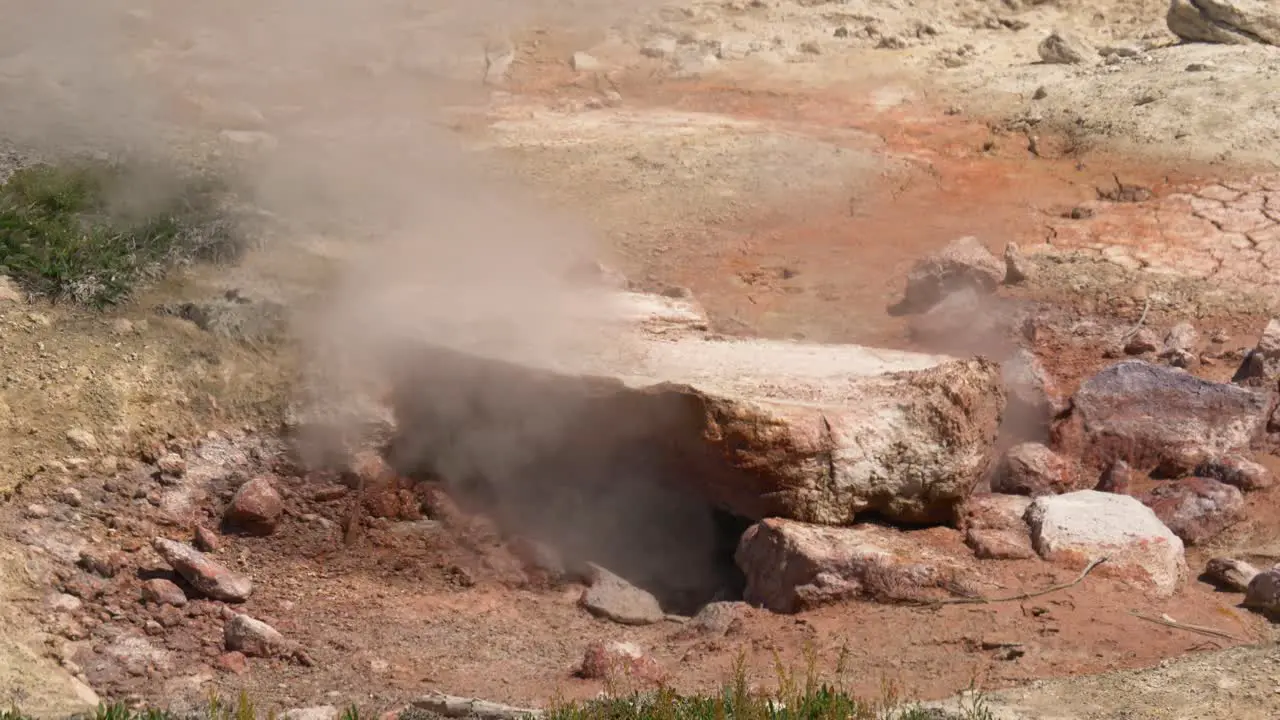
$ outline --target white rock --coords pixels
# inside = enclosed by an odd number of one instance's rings
[[[235,614],[226,623],[224,630],[226,650],[243,652],[246,656],[269,657],[283,655],[290,649],[290,645],[283,635],[268,624],[243,614]]]
[[[72,428],[67,431],[65,435],[66,439],[75,449],[83,451],[89,451],[97,449],[98,443],[94,435],[87,431],[81,428]]]
[[[581,72],[592,72],[601,70],[603,67],[602,63],[595,57],[585,52],[575,52],[572,57],[571,64],[574,70]]]
[[[281,714],[281,720],[332,720],[338,716],[339,712],[336,707],[329,705],[318,706],[292,709],[286,711]]]
[[[1087,41],[1073,33],[1066,31],[1056,30],[1043,40],[1038,47],[1039,56],[1043,62],[1051,64],[1083,64],[1095,62],[1098,58],[1097,52]]]
[[[659,36],[651,39],[642,46],[641,51],[642,54],[649,57],[660,58],[671,56],[677,49],[678,43],[675,38],[667,36]]]
[[[11,278],[6,275],[0,275],[0,304],[7,303],[15,303],[20,302],[24,299],[24,295],[18,286]]]
[[[1027,511],[1027,520],[1031,528],[1033,545],[1038,553],[1047,560],[1078,567],[1105,556],[1109,559],[1098,571],[1145,585],[1161,596],[1173,595],[1187,573],[1183,542],[1159,520],[1152,510],[1133,497],[1089,490],[1037,498]]]

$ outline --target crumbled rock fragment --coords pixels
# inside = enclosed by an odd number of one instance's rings
[[[965,289],[970,289],[982,296],[995,291],[1003,281],[1006,275],[1005,263],[991,253],[976,237],[966,236],[954,241],[938,252],[918,262],[909,273],[904,296],[899,309],[908,312],[925,312],[947,296]]]
[[[1216,536],[1224,529],[1242,518],[1244,510],[1244,497],[1237,488],[1209,478],[1190,477],[1160,484],[1142,497],[1142,502],[1151,508],[1164,523],[1188,545],[1199,544]]]
[[[991,484],[991,491],[1004,494],[1036,496],[1066,492],[1077,489],[1082,477],[1079,466],[1072,460],[1056,453],[1040,443],[1027,442],[1016,445],[1008,450]]]

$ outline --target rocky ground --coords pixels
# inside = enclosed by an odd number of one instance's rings
[[[660,678],[685,691],[714,686],[745,652],[752,682],[773,683],[773,653],[801,666],[810,647],[831,664],[844,649],[851,685],[873,695],[887,678],[921,699],[945,698],[977,681],[1011,717],[1273,717],[1280,680],[1275,654],[1280,522],[1275,407],[1280,201],[1277,47],[1200,41],[1269,37],[1275,18],[1232,27],[1208,2],[1182,2],[1181,45],[1160,2],[974,2],[716,2],[640,8],[609,30],[594,18],[508,26],[500,40],[420,50],[432,23],[395,14],[351,19],[352,38],[392,38],[333,55],[377,77],[329,113],[298,113],[311,91],[348,77],[324,64],[288,88],[225,69],[236,23],[209,16],[206,34],[182,33],[181,12],[140,14],[135,60],[168,93],[177,127],[221,133],[219,155],[290,152],[290,138],[386,135],[392,147],[423,129],[380,120],[420,111],[499,175],[513,179],[608,242],[600,254],[644,291],[687,287],[697,303],[660,299],[634,351],[649,364],[615,369],[634,391],[677,380],[758,458],[695,468],[721,515],[679,493],[603,494],[611,501],[578,509],[558,548],[530,539],[566,516],[505,507],[456,479],[433,476],[375,443],[323,463],[297,444],[310,421],[295,408],[299,355],[280,329],[361,245],[293,196],[271,195],[263,245],[236,269],[199,269],[105,315],[0,292],[0,529],[1,698],[44,713],[70,712],[97,697],[183,702],[245,687],[276,708],[355,703],[382,712],[433,690],[531,706]],[[869,398],[900,393],[936,421],[897,425],[868,419]],[[451,107],[421,101],[414,85],[433,72],[451,77]],[[537,487],[536,502],[560,508],[600,489]],[[688,455],[711,435],[675,425],[666,438]],[[859,437],[887,438],[934,453],[900,455]],[[30,67],[12,59],[0,79],[23,88]],[[923,467],[908,483],[864,469]],[[848,522],[848,507],[874,516],[852,529],[807,524]],[[984,355],[998,366],[919,354]],[[626,654],[627,679],[599,656]],[[895,349],[867,356],[834,343]],[[250,60],[272,44],[235,48]]]

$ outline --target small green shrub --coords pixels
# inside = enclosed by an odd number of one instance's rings
[[[207,179],[185,178],[157,181],[155,175],[106,164],[74,164],[70,165],[37,165],[19,169],[0,188],[0,274],[8,274],[29,292],[58,300],[68,300],[95,306],[117,303],[128,297],[138,285],[156,279],[171,268],[193,261],[223,261],[235,259],[243,250],[243,244],[217,205],[219,186]],[[131,194],[148,203],[129,202]]]

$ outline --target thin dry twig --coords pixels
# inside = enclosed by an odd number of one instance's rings
[[[1109,560],[1109,555],[1091,561],[1084,569],[1077,578],[1069,582],[1052,586],[1035,592],[993,598],[977,597],[955,598],[918,603],[922,606],[936,606],[958,604],[985,604],[1001,602],[1021,601],[1038,597],[1070,588],[1080,584],[1095,568]]]
[[[1150,307],[1150,298],[1145,298],[1144,307],[1140,317],[1136,324],[1121,336],[1121,342],[1126,342],[1138,332],[1143,326],[1148,314]]]
[[[1131,614],[1140,619],[1172,628],[1179,629],[1212,637],[1238,642],[1244,642],[1229,633],[1212,628],[1182,623],[1166,618],[1147,615],[1131,609]]]

